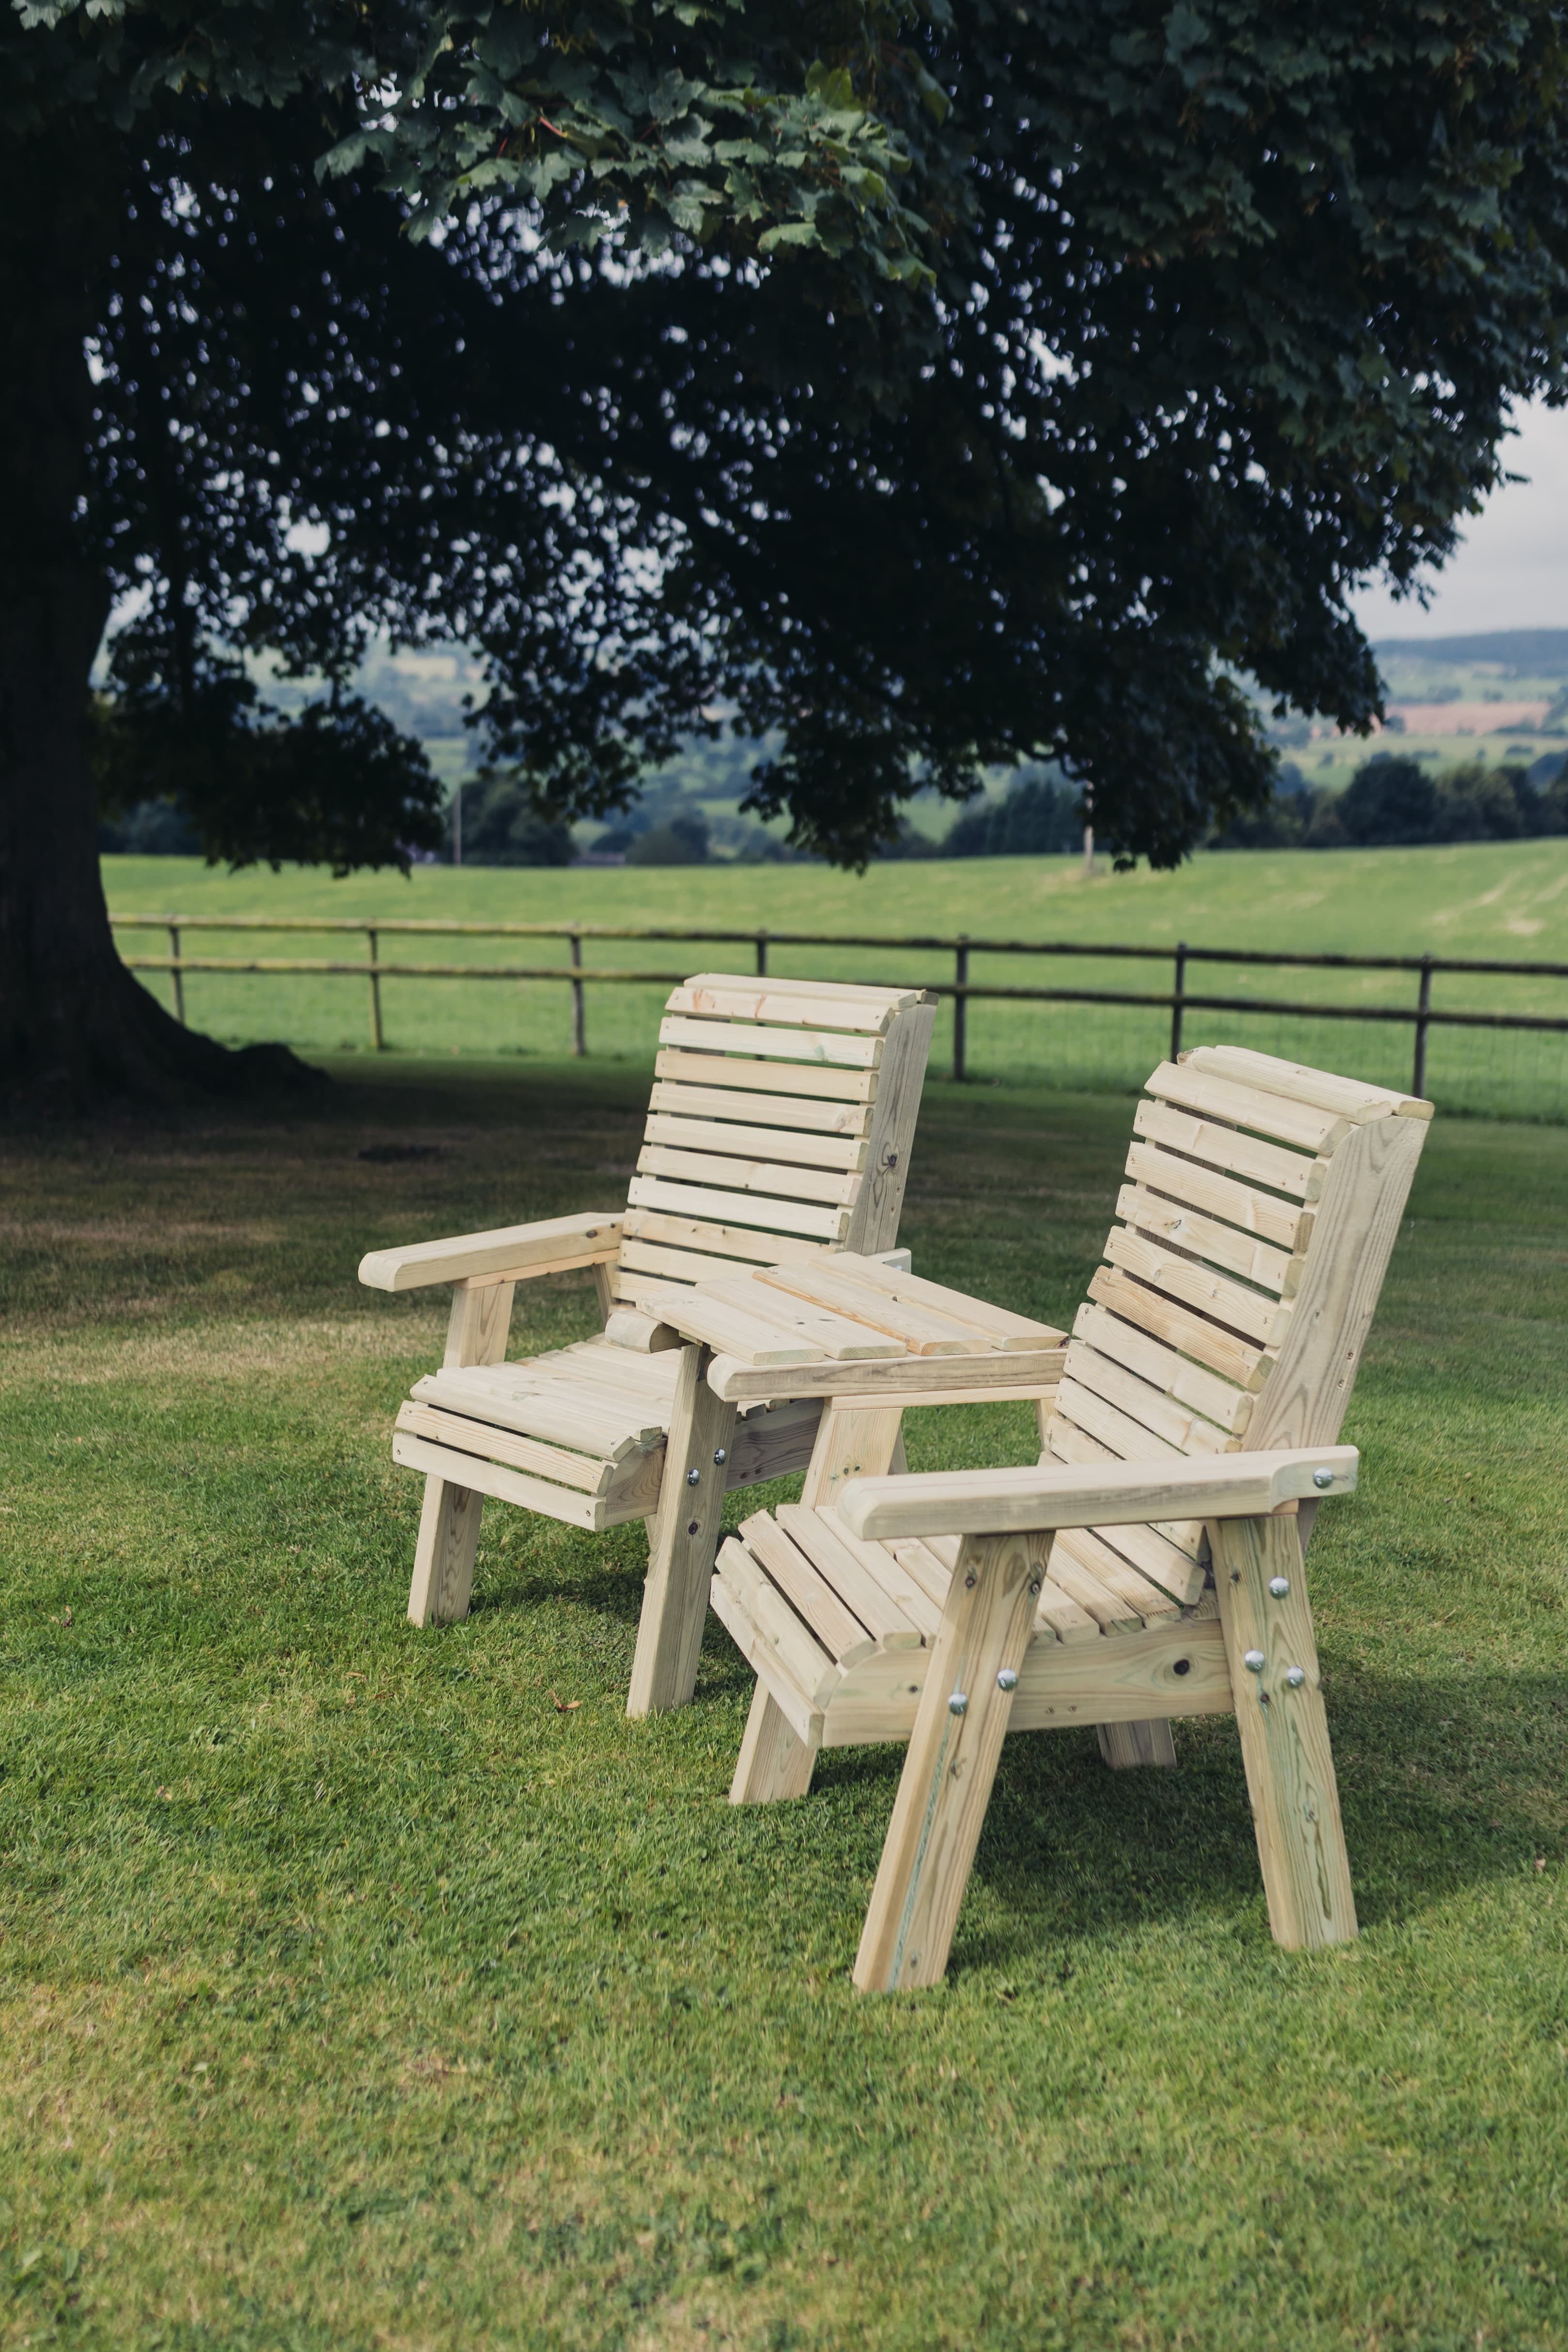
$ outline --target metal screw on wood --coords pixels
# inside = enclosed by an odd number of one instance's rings
[[[947,1704],[949,1712],[955,1717],[963,1717],[967,1709],[968,1701],[966,1694],[956,1689],[951,1694]]]
[[[1260,1650],[1250,1649],[1244,1654],[1244,1664],[1247,1670],[1255,1674],[1261,1674],[1264,1670],[1266,1663],[1265,1654]]]
[[[974,1573],[971,1572],[966,1575],[965,1581],[965,1590],[973,1590],[977,1580]]]
[[[1019,1677],[1016,1670],[1008,1667],[1005,1667],[997,1671],[996,1679],[997,1687],[1005,1693],[1010,1693],[1016,1687]]]
[[[1271,1596],[1278,1600],[1287,1597],[1290,1590],[1289,1579],[1281,1575],[1270,1579],[1268,1589]]]
[[[726,1448],[721,1447],[714,1451],[713,1459],[715,1466],[723,1466],[727,1459]]]
[[[1037,1597],[1041,1588],[1040,1581],[1037,1578],[1028,1585],[1028,1592],[1031,1597]]]
[[[1292,1665],[1286,1670],[1285,1678],[1287,1685],[1292,1688],[1300,1688],[1307,1679],[1305,1670],[1298,1665]]]
[[[1325,1468],[1319,1468],[1312,1473],[1312,1481],[1315,1487],[1321,1490],[1324,1490],[1331,1486],[1334,1481],[1334,1475],[1331,1470]]]
[[[689,1536],[695,1536],[699,1531],[699,1522],[695,1520],[689,1523],[688,1530]]]
[[[700,1473],[699,1469],[694,1467],[687,1475],[687,1482],[689,1487],[696,1487],[700,1483]]]

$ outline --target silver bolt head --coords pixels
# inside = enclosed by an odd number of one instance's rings
[[[999,1689],[1005,1693],[1009,1693],[1016,1689],[1019,1678],[1016,1670],[1005,1667],[999,1670],[996,1675],[996,1683]]]
[[[1334,1482],[1334,1472],[1326,1468],[1318,1468],[1312,1474],[1312,1484],[1320,1490],[1325,1490],[1331,1486]]]
[[[1271,1579],[1268,1588],[1271,1596],[1278,1600],[1287,1597],[1290,1590],[1289,1579],[1281,1575]]]
[[[949,1712],[955,1717],[962,1717],[967,1710],[968,1701],[966,1694],[955,1689],[951,1695],[947,1702]]]
[[[1264,1653],[1256,1649],[1250,1649],[1244,1654],[1244,1664],[1248,1671],[1257,1674],[1261,1674],[1265,1668],[1266,1661]]]
[[[700,1475],[699,1469],[693,1468],[687,1475],[688,1486],[696,1487],[700,1483]]]
[[[1285,1680],[1288,1685],[1292,1688],[1300,1688],[1307,1679],[1305,1670],[1298,1665],[1291,1665],[1286,1670]]]
[[[721,1447],[714,1451],[713,1459],[715,1466],[722,1466],[727,1459],[726,1448]]]

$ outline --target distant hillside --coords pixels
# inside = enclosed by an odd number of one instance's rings
[[[1425,667],[1498,665],[1504,673],[1568,677],[1568,630],[1511,630],[1427,639],[1390,638],[1374,641],[1373,649],[1381,665],[1386,660]]]

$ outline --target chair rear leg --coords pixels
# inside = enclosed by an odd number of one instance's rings
[[[854,1982],[862,1991],[917,1989],[941,1981],[985,1813],[1049,1549],[1048,1536],[1015,1534],[965,1540],[955,1566],[923,1690],[854,1971]]]
[[[771,1802],[801,1797],[808,1792],[820,1743],[804,1741],[763,1685],[758,1681],[730,1795],[731,1804]]]
[[[1098,1735],[1102,1759],[1113,1769],[1150,1767],[1174,1770],[1177,1762],[1170,1723],[1163,1718],[1098,1726]]]
[[[1317,1948],[1355,1938],[1358,1929],[1300,1546],[1293,1516],[1218,1522],[1210,1528],[1219,1606],[1272,1934],[1277,1942],[1292,1948]]]
[[[484,1497],[479,1493],[458,1486],[437,1475],[426,1478],[407,1613],[410,1622],[420,1627],[462,1620],[468,1613],[474,1564]]]

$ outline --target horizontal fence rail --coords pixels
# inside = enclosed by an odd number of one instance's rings
[[[585,987],[589,982],[676,987],[688,973],[583,964],[583,943],[595,940],[749,946],[754,951],[756,974],[766,978],[771,947],[840,948],[952,955],[953,977],[920,983],[953,1003],[953,1079],[967,1077],[967,1006],[971,1001],[1089,1004],[1170,1011],[1172,1058],[1182,1051],[1184,1014],[1203,1011],[1409,1025],[1414,1031],[1412,1092],[1425,1095],[1428,1034],[1435,1027],[1568,1033],[1568,1018],[1440,1009],[1430,1001],[1435,974],[1463,974],[1568,979],[1568,963],[1435,956],[1376,956],[1131,944],[761,929],[256,916],[206,917],[115,912],[110,919],[116,930],[160,930],[168,937],[167,955],[126,955],[127,969],[171,975],[176,1018],[185,1022],[185,974],[351,976],[368,982],[373,1046],[386,1050],[380,983],[386,979],[564,982],[572,991],[573,1053],[586,1055]],[[1399,972],[1418,976],[1416,1002],[1412,1005],[1360,1006],[1202,993],[1186,987],[1188,967],[1198,963],[1258,968]],[[972,981],[969,961],[974,956],[1153,961],[1173,967],[1170,992],[1020,986]],[[567,965],[387,962],[381,959],[381,940],[390,937],[565,940],[571,959]],[[353,935],[365,941],[365,959],[191,956],[183,950],[187,932]]]

